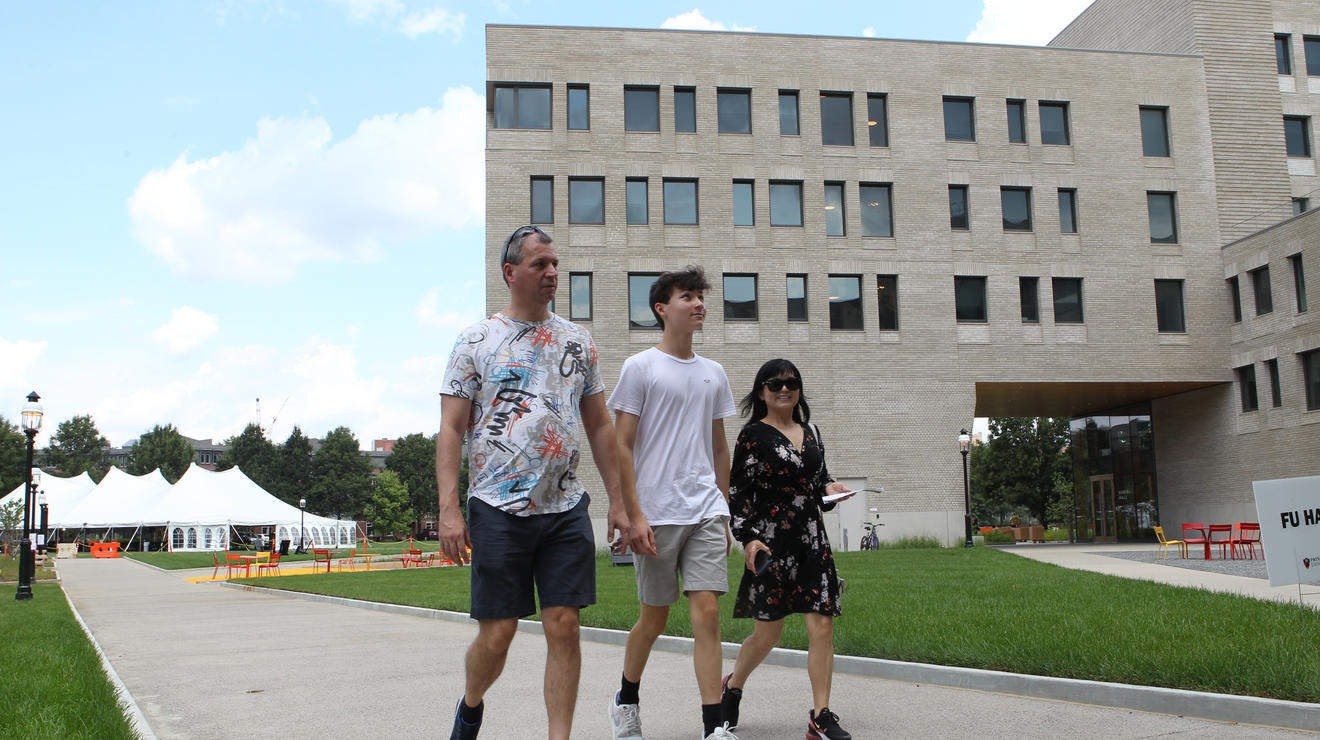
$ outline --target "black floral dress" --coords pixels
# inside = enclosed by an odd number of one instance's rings
[[[745,567],[734,608],[734,617],[773,621],[795,613],[818,613],[830,616],[839,616],[839,581],[821,513],[835,504],[820,504],[826,485],[832,482],[825,463],[823,445],[813,425],[804,425],[803,448],[799,451],[786,436],[769,424],[759,421],[746,425],[738,436],[732,459],[730,494],[732,535],[744,544],[759,539],[771,549],[771,565],[759,576]]]

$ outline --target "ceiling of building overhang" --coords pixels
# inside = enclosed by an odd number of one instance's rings
[[[1212,381],[1186,381],[1178,382],[976,382],[975,417],[1012,416],[1076,416],[1210,387],[1221,383]]]

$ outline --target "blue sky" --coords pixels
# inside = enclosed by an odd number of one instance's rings
[[[487,23],[692,28],[1002,43],[1044,44],[1090,0],[934,0],[923,3],[835,2],[825,14],[803,14],[800,5],[742,2],[665,3],[379,0],[80,3],[57,1],[0,5],[1,162],[0,193],[0,414],[13,421],[30,390],[41,393],[48,418],[39,445],[61,420],[89,413],[113,444],[122,444],[158,424],[172,423],[188,436],[227,439],[256,418],[255,398],[261,398],[261,423],[278,442],[297,424],[311,437],[348,425],[366,448],[372,439],[435,431],[439,421],[438,378],[457,330],[484,315],[483,255],[484,27]]]

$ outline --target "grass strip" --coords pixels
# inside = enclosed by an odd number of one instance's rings
[[[835,554],[840,573],[847,581],[842,615],[835,624],[837,654],[1313,702],[1320,702],[1320,615],[1288,604],[1068,569],[985,548],[903,549]],[[457,567],[281,577],[277,588],[463,612],[469,608],[469,572]],[[597,559],[597,604],[582,611],[583,625],[628,630],[638,615],[633,569],[610,566],[608,556]],[[722,639],[739,643],[751,632],[752,620],[732,618],[733,597],[720,598]],[[805,650],[808,643],[801,618],[788,618],[780,646]],[[666,634],[691,636],[688,613],[682,601],[671,610]],[[730,557],[731,587],[736,591],[743,560]]]
[[[38,583],[33,586],[34,599],[16,602],[10,594],[0,595],[0,663],[5,669],[0,688],[0,735],[13,738],[134,738],[130,725],[117,701],[115,690],[103,670],[99,657],[74,616],[58,583]]]

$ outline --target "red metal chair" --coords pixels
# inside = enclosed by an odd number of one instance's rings
[[[280,558],[281,556],[279,552],[273,552],[267,560],[257,562],[258,574],[259,578],[264,572],[274,575],[280,572]]]
[[[314,561],[313,572],[317,572],[322,564],[324,565],[326,574],[331,572],[331,560],[329,550],[323,549],[313,549]]]
[[[226,555],[227,580],[233,576],[234,571],[242,569],[245,578],[249,575],[249,566],[248,562],[242,559],[242,556],[236,553],[230,553]]]
[[[1260,523],[1247,522],[1236,525],[1238,535],[1233,539],[1234,557],[1237,557],[1236,553],[1238,548],[1245,548],[1250,559],[1255,559],[1255,549],[1261,546]],[[1262,558],[1264,555],[1262,546],[1261,550]]]
[[[1186,546],[1197,545],[1204,545],[1204,559],[1209,559],[1210,553],[1210,546],[1206,536],[1207,525],[1203,523],[1183,523],[1181,527],[1182,529],[1182,540]],[[1195,537],[1189,536],[1190,531],[1200,536]]]
[[[1233,544],[1233,525],[1227,524],[1212,524],[1208,526],[1207,539],[1207,548],[1217,545],[1220,549],[1220,558],[1225,559],[1229,554],[1229,550]]]

